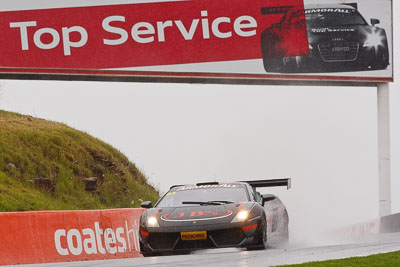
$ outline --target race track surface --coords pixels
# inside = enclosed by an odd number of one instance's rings
[[[249,251],[237,249],[217,249],[198,251],[190,255],[183,255],[156,257],[95,261],[60,263],[25,265],[20,266],[38,267],[48,267],[52,266],[59,267],[120,267],[143,266],[229,266],[248,267],[278,265],[299,263],[352,257],[357,256],[363,256],[400,250],[400,233],[393,233],[391,234],[383,234],[357,240],[354,240],[347,244],[311,247],[303,246],[299,246],[292,244],[285,248],[271,248],[261,251]]]

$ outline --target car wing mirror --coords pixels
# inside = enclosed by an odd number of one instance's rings
[[[153,206],[151,201],[145,201],[141,203],[141,207],[147,209],[154,207]]]
[[[262,197],[262,204],[264,207],[265,202],[271,201],[277,198],[275,197],[277,196],[270,194],[263,194]]]
[[[380,23],[380,20],[378,19],[372,18],[371,21],[371,25],[374,26],[375,26],[375,25]]]

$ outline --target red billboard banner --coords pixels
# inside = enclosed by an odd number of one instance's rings
[[[54,262],[81,261],[133,257],[141,257],[138,238],[139,218],[144,209],[118,209],[114,210],[65,211],[19,212],[0,213],[0,265],[26,264]]]
[[[270,1],[238,0],[203,0],[201,1],[189,1],[75,8],[40,10],[2,13],[0,19],[0,30],[7,38],[1,39],[0,48],[6,57],[1,57],[0,65],[4,67],[27,67],[97,69],[207,62],[261,58],[260,39],[260,28],[266,28],[280,21],[281,14],[265,16],[260,12],[263,7],[277,5],[302,6],[302,0]],[[296,41],[297,46],[287,47],[286,56],[295,56],[308,53],[308,44],[305,24],[304,27],[290,37]],[[221,6],[230,8],[221,10]]]
[[[389,81],[393,79],[390,67],[391,32],[377,26],[381,21],[374,18],[369,22],[361,15],[358,4],[309,4],[304,0],[193,0],[189,1],[172,1],[146,2],[134,1],[130,4],[118,4],[102,6],[67,7],[0,12],[0,30],[4,38],[0,38],[0,73],[70,74],[105,75],[158,77],[162,76],[187,77],[208,77],[245,79],[249,76],[257,79],[334,80]],[[386,10],[390,15],[392,10]]]

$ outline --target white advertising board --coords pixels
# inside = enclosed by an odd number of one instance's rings
[[[234,0],[154,1],[79,1],[17,0],[3,5],[0,12],[0,29],[3,35],[0,41],[0,78],[35,79],[141,81],[155,82],[254,83],[278,84],[283,83],[328,82],[372,83],[393,81],[392,0],[333,1],[328,0]]]

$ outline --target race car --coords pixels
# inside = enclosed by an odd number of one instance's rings
[[[386,69],[389,64],[389,53],[387,37],[384,29],[375,26],[381,22],[377,19],[371,19],[371,26],[358,11],[355,4],[322,5],[317,4],[300,7],[263,8],[262,13],[267,14],[280,12],[284,14],[281,21],[264,30],[261,35],[261,50],[263,58],[264,67],[267,72],[278,72],[282,73],[307,72],[356,71]],[[294,48],[299,47],[301,40],[308,40],[308,51],[288,56],[288,48],[292,53]]]
[[[153,207],[150,201],[143,202],[141,206],[146,209],[141,215],[139,232],[140,250],[143,256],[165,255],[191,251],[197,249],[202,249],[232,247],[241,247],[249,249],[265,249],[272,241],[274,245],[288,242],[289,236],[288,224],[289,218],[286,208],[276,195],[268,194],[261,195],[256,189],[262,187],[285,186],[290,189],[291,178],[280,179],[249,181],[223,183],[215,182],[173,186]]]

